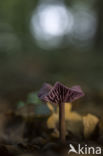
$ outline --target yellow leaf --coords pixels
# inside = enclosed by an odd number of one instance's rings
[[[68,116],[66,116],[66,129],[70,132],[75,136],[81,137],[83,132],[83,126],[82,119],[82,115],[81,117],[78,113],[74,112],[69,112]]]
[[[84,134],[85,138],[89,138],[94,131],[98,122],[99,122],[99,119],[95,116],[91,114],[89,114],[83,117]]]
[[[58,122],[59,117],[58,114],[54,113],[48,118],[47,123],[47,127],[50,128],[56,128],[56,126]]]
[[[54,106],[48,102],[47,105],[51,112],[54,112]]]
[[[56,128],[57,127],[56,124],[58,123],[59,117],[59,110],[57,106],[57,110],[56,113],[53,107],[50,103],[47,103],[48,106],[51,111],[53,112],[51,116],[48,118],[47,123],[48,128]],[[70,103],[65,103],[65,118],[67,119],[69,116],[72,106]]]

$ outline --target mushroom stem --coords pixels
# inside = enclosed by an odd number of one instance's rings
[[[65,104],[64,103],[60,103],[59,106],[59,126],[60,138],[61,142],[63,142],[64,144],[65,140],[65,132],[66,134],[65,127]]]

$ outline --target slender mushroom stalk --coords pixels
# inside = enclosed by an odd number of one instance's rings
[[[66,131],[65,128],[65,103],[60,103],[59,106],[59,126],[60,138],[61,142],[65,142]]]
[[[66,133],[65,124],[65,103],[67,102],[71,102],[83,96],[84,96],[84,94],[80,87],[81,86],[74,86],[71,88],[69,88],[65,86],[61,83],[59,82],[57,82],[53,85],[55,86],[48,85],[50,84],[45,83],[42,88],[41,88],[39,93],[38,95],[41,100],[45,102],[49,102],[53,104],[59,104],[59,126],[60,138],[61,142],[65,142]]]

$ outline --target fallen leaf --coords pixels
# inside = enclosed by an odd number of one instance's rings
[[[52,113],[55,112],[55,109],[53,105],[48,102],[47,105],[48,107]]]
[[[74,136],[81,137],[83,133],[83,129],[82,116],[81,117],[78,113],[74,112],[69,112],[67,117],[66,115],[66,127],[67,131],[71,132]]]
[[[48,106],[52,113],[50,117],[48,118],[47,123],[47,127],[50,128],[54,128],[54,130],[57,126],[57,124],[59,120],[59,107],[57,107],[56,113],[53,106],[52,108],[52,106],[49,102],[48,105]],[[65,103],[65,119],[68,119],[72,106],[71,103]]]
[[[74,135],[77,136],[81,136],[83,132],[83,129],[82,116],[81,117],[78,113],[74,112],[71,112],[72,105],[69,103],[65,103],[65,115],[66,129],[67,133],[68,131],[70,132]],[[50,128],[52,129],[56,129],[58,128],[59,116],[59,110],[57,107],[57,111],[56,113],[52,113],[52,115],[48,118],[47,122],[47,126],[50,130]],[[53,132],[53,136],[56,136],[57,138],[58,134],[55,135]]]
[[[84,132],[84,136],[85,138],[89,138],[94,131],[96,127],[97,123],[98,125],[99,119],[97,117],[91,114],[89,114],[85,116],[84,115],[83,120]]]
[[[57,125],[59,118],[58,114],[56,113],[54,113],[48,118],[47,123],[47,127],[50,129],[55,129]]]

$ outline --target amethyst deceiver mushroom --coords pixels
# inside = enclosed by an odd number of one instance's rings
[[[45,83],[44,84],[40,90],[38,96],[41,100],[45,102],[49,102],[53,104],[59,104],[59,126],[60,136],[60,140],[63,142],[65,142],[65,134],[66,136],[65,131],[65,103],[68,102],[72,102],[81,97],[85,95],[84,94],[80,87],[81,86],[74,86],[71,88],[66,87],[66,86],[59,82],[56,82],[54,85],[54,86],[49,85],[51,84]]]

